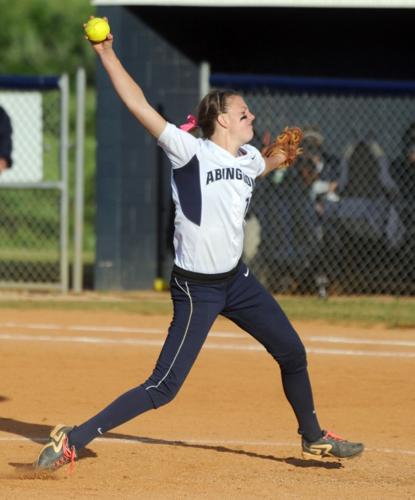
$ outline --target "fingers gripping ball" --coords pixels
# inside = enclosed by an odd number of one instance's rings
[[[105,40],[110,32],[110,27],[106,19],[97,17],[92,17],[86,24],[84,29],[87,37],[91,42],[101,42]]]
[[[303,138],[303,133],[301,129],[297,127],[286,127],[282,133],[276,137],[274,141],[270,145],[265,147],[262,151],[263,157],[271,157],[276,155],[282,153],[286,156],[286,161],[280,167],[286,167],[291,165],[295,161],[298,156],[302,154],[302,150],[299,146]]]

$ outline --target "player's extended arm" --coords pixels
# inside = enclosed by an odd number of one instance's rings
[[[156,138],[160,136],[166,125],[166,121],[147,101],[141,88],[128,73],[118,58],[112,46],[113,37],[110,33],[103,42],[97,43],[92,43],[93,48],[100,58],[103,65],[118,95],[130,111],[145,128]]]

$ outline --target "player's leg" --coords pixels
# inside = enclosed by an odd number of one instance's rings
[[[192,284],[176,277],[171,282],[171,290],[173,301],[174,313],[167,337],[152,374],[146,382],[122,395],[110,405],[97,415],[71,432],[70,441],[78,449],[84,446],[95,437],[133,418],[146,411],[168,403],[174,398],[189,372],[205,340],[211,326],[218,314],[223,304],[223,298],[208,286]]]
[[[271,295],[255,278],[247,269],[246,266],[242,266],[241,272],[233,279],[228,288],[227,303],[225,309],[222,314],[233,321],[259,341],[278,363],[280,367],[283,387],[286,396],[294,411],[298,421],[300,433],[314,440],[321,435],[321,430],[315,413],[312,392],[307,370],[307,363],[305,349],[297,333],[278,304]]]
[[[55,464],[54,450],[60,445],[56,443],[54,436],[58,435],[61,442],[60,448],[79,451],[95,438],[137,416],[142,413],[170,402],[178,392],[198,355],[212,324],[224,305],[224,287],[220,285],[214,286],[196,284],[174,277],[171,283],[171,291],[174,309],[174,315],[167,337],[152,374],[146,382],[122,395],[96,415],[82,424],[73,428],[65,427],[65,436],[60,432],[52,432],[50,442],[43,448],[35,465],[39,468],[57,468],[49,465],[51,461]]]
[[[305,443],[316,444],[317,455],[330,447],[333,456],[352,456],[362,452],[363,446],[359,443],[349,443],[344,440],[338,440],[332,435],[324,434],[321,429],[315,412],[312,391],[307,368],[307,362],[305,349],[297,333],[279,305],[272,296],[256,279],[244,265],[241,270],[228,286],[227,303],[222,314],[233,321],[259,341],[278,363],[280,367],[283,387],[285,394],[295,413],[303,440],[303,451]]]

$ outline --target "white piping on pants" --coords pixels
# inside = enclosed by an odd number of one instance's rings
[[[180,285],[175,277],[175,281],[178,287],[189,297],[190,307],[190,313],[189,317],[183,337],[176,354],[175,355],[171,364],[166,373],[162,378],[157,384],[146,387],[146,390],[153,388],[158,388],[160,385],[166,378],[169,374],[180,352],[186,338],[190,324],[193,312],[193,306],[192,299],[189,288],[187,282],[185,282],[186,290]]]

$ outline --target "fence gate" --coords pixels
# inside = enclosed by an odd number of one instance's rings
[[[12,127],[12,166],[0,174],[0,288],[38,289],[68,291],[68,182],[69,86],[67,74],[59,77],[0,77],[0,105],[7,115]],[[0,129],[0,134],[8,133]]]

